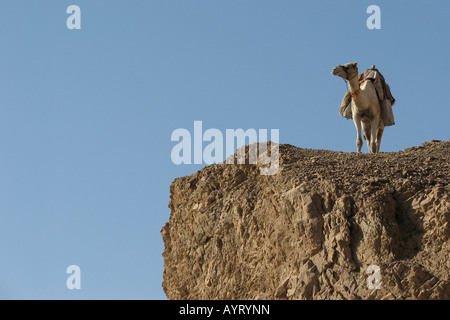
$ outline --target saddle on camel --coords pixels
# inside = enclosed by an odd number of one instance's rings
[[[391,126],[395,124],[394,116],[392,111],[392,107],[395,103],[395,98],[392,96],[389,85],[385,81],[384,77],[374,65],[372,67],[366,70],[360,75],[358,79],[360,86],[366,81],[372,81],[377,93],[381,109],[381,116],[383,120],[385,126]],[[349,89],[345,95],[342,101],[340,109],[340,115],[348,119],[352,119],[352,109],[350,105],[352,98],[356,98],[359,93],[358,91],[353,93]]]

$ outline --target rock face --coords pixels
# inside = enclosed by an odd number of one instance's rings
[[[280,166],[277,175],[261,176],[257,165],[242,165],[218,164],[209,166],[192,175],[176,179],[171,185],[170,220],[161,230],[165,247],[163,287],[168,299],[450,299],[450,185],[450,142],[433,141],[399,152],[374,155],[303,149],[288,145],[279,145]]]

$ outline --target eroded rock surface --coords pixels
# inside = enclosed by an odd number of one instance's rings
[[[168,299],[450,299],[450,185],[450,141],[434,141],[398,152],[374,155],[303,149],[288,145],[279,145],[280,165],[278,173],[272,176],[262,176],[257,165],[240,165],[218,164],[209,166],[192,175],[175,179],[171,186],[170,219],[161,231],[165,247],[163,255],[165,264],[163,287]],[[370,265],[379,266],[381,279],[380,289],[369,288],[367,270]]]

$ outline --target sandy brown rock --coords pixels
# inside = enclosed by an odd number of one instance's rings
[[[261,176],[257,165],[239,165],[219,164],[206,167],[193,175],[176,179],[171,185],[170,220],[161,230],[165,247],[163,287],[168,299],[450,299],[450,189],[449,185],[450,161],[450,141],[435,141],[394,153],[383,153],[376,155],[302,149],[289,145],[279,145],[280,169],[274,176]],[[369,289],[367,285],[369,265],[379,266],[381,274],[381,289]]]

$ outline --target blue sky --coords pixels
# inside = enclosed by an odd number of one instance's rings
[[[358,61],[361,72],[373,64],[383,73],[397,101],[394,110],[396,125],[385,129],[381,151],[397,151],[433,139],[449,140],[449,105],[445,95],[448,91],[450,10],[449,1],[302,1],[222,0],[164,1],[42,0],[38,1],[2,0],[0,4],[1,65],[0,72],[0,299],[166,299],[161,287],[163,267],[161,229],[169,217],[169,187],[174,178],[194,173],[204,165],[173,165],[170,155],[175,143],[169,139],[176,128],[192,129],[195,120],[202,120],[204,129],[280,129],[280,142],[308,148],[355,152],[356,134],[353,124],[337,115],[346,87],[344,81],[329,74],[335,65]],[[73,264],[80,266],[82,290],[67,290],[66,267]],[[366,8],[373,3],[381,7],[381,30],[368,30]],[[74,3],[81,8],[81,30],[68,30],[66,8]]]

